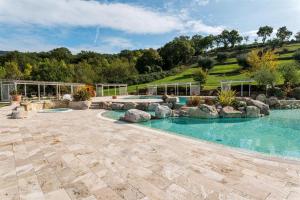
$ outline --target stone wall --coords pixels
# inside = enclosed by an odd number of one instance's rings
[[[26,111],[37,111],[45,109],[65,108],[68,108],[69,101],[62,101],[56,100],[52,101],[48,100],[47,101],[35,102],[21,102],[21,104],[20,105],[24,107]]]
[[[279,100],[279,108],[282,109],[300,109],[300,100]]]

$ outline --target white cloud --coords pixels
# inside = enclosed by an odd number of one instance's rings
[[[209,26],[205,24],[198,20],[199,21],[193,20],[189,20],[191,21],[187,21],[182,32],[187,33],[204,33],[211,34],[215,35],[221,33],[224,29],[224,27],[222,26]]]
[[[194,0],[195,3],[201,6],[207,5],[210,1],[211,0]]]
[[[60,26],[65,27],[69,26],[74,27],[92,27],[109,28],[135,34],[160,34],[175,31],[180,31],[184,29],[195,29],[205,33],[217,32],[219,28],[206,25],[201,22],[192,21],[183,19],[179,16],[167,14],[137,6],[125,4],[126,3],[103,3],[93,0],[35,0],[0,0],[0,24],[18,25],[16,26],[25,25],[54,26]],[[207,0],[197,1],[202,2],[206,2]]]

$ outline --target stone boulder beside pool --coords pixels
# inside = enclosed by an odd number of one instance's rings
[[[254,106],[247,106],[246,109],[246,117],[249,118],[256,118],[260,117],[260,109],[258,107]]]
[[[219,118],[219,114],[217,110],[214,106],[210,106],[205,104],[202,104],[197,107],[193,107],[189,108],[187,112],[189,117],[199,118],[208,119],[212,119]]]
[[[160,105],[156,107],[155,112],[155,117],[159,119],[167,118],[171,116],[172,114],[172,109],[171,109],[167,106],[162,106]]]
[[[269,105],[266,104],[260,101],[256,100],[249,99],[248,98],[247,105],[251,106],[255,106],[260,109],[260,114],[267,115],[271,114],[270,113],[270,109]]]
[[[121,120],[128,122],[134,123],[145,122],[151,120],[151,115],[148,113],[147,112],[136,109],[131,109],[127,111],[126,110],[124,117],[121,118]]]
[[[225,106],[227,107],[223,107],[220,111],[220,117],[227,118],[241,118],[242,116],[242,112],[238,110],[235,110],[234,108],[230,106]]]

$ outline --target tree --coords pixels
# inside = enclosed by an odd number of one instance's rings
[[[228,54],[224,52],[221,52],[217,53],[217,55],[216,60],[220,63],[224,63],[228,57]]]
[[[4,79],[6,76],[6,72],[5,68],[0,66],[0,79]]]
[[[260,69],[254,72],[252,76],[255,81],[261,86],[264,86],[271,85],[273,89],[274,88],[278,79],[278,75],[277,71],[273,71],[267,68],[260,68]]]
[[[248,58],[247,54],[239,54],[241,55],[237,55],[236,59],[237,58],[238,65],[246,69],[250,68],[250,63],[248,62]]]
[[[243,38],[245,42],[245,44],[247,44],[249,40],[249,36],[244,36]]]
[[[221,34],[219,35],[221,43],[223,43],[223,46],[225,49],[228,48],[228,47],[230,43],[229,41],[230,33],[228,30],[223,30]]]
[[[208,49],[213,47],[214,37],[213,35],[209,35],[204,37],[200,35],[194,35],[191,39],[191,41],[192,45],[195,50],[195,54],[198,55],[199,55],[204,52]]]
[[[282,26],[284,27],[280,27],[277,31],[276,35],[278,39],[282,42],[289,40],[289,39],[292,35],[293,34],[292,32],[288,30],[286,26]]]
[[[207,72],[204,71],[200,68],[201,69],[197,69],[194,74],[193,77],[194,80],[198,82],[202,85],[203,83],[204,85],[207,79]]]
[[[287,85],[293,85],[291,86],[298,84],[300,81],[299,67],[296,64],[292,63],[286,63],[279,66],[279,70],[284,80],[284,84]]]
[[[153,72],[160,69],[156,66],[161,66],[162,64],[162,59],[158,52],[156,50],[152,49],[147,49],[149,50],[145,50],[142,56],[139,58],[138,59],[135,67],[139,72],[140,73],[146,73]]]
[[[159,53],[163,60],[163,68],[164,70],[168,70],[175,67],[176,65],[180,64],[184,64],[188,62],[194,54],[195,53],[195,49],[193,48],[191,43],[188,37],[184,36],[182,36],[177,38],[163,46],[159,51]]]
[[[262,26],[264,27],[260,27],[257,33],[258,37],[261,37],[262,39],[263,44],[265,44],[265,42],[268,36],[269,38],[273,32],[273,28],[269,26]]]
[[[199,66],[207,70],[207,71],[213,67],[215,63],[214,59],[213,59],[209,57],[200,57],[198,62]]]
[[[241,43],[241,42],[243,39],[242,35],[241,37],[238,31],[236,30],[231,30],[229,33],[228,37],[227,39],[230,44],[231,44],[231,48],[233,48],[236,44]]]
[[[273,51],[269,50],[264,52],[265,51],[260,51],[254,50],[247,54],[247,59],[251,67],[251,71],[257,71],[263,68],[265,68],[271,71],[276,71],[278,65],[278,61],[276,59],[276,55]]]
[[[300,39],[300,32],[297,32],[295,36],[297,42],[298,41],[299,43]]]
[[[63,61],[62,60],[66,62],[69,62],[72,57],[72,54],[70,50],[66,48],[62,47],[61,48],[57,48],[52,50],[49,52],[50,56],[50,58],[55,59],[59,61]]]
[[[299,64],[300,62],[300,50],[298,50],[294,53],[293,57]]]
[[[19,68],[18,64],[15,62],[6,62],[4,66],[6,74],[5,78],[6,77],[8,79],[17,79],[17,80],[21,78],[22,77],[22,73]]]

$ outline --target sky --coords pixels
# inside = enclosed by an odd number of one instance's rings
[[[242,35],[255,39],[258,27],[265,25],[270,25],[276,29],[282,26],[286,26],[295,33],[300,30],[300,0],[0,0],[0,50],[39,51],[47,51],[59,47],[67,47],[75,54],[82,50],[103,53],[117,53],[124,49],[159,48],[176,37],[182,35],[191,36],[197,34],[206,35],[211,34],[216,35],[224,29],[238,29]]]

